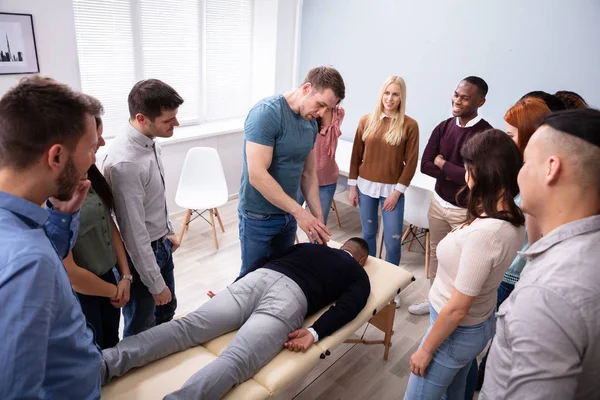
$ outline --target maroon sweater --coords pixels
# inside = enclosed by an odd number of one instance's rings
[[[438,195],[446,201],[457,206],[466,207],[466,199],[468,194],[468,190],[464,191],[457,202],[456,195],[466,184],[464,176],[465,176],[464,162],[460,154],[460,150],[466,141],[475,134],[493,127],[488,122],[482,119],[472,127],[459,127],[456,122],[456,117],[452,117],[440,123],[433,131],[423,154],[421,164],[421,172],[437,179],[435,189]],[[447,160],[442,169],[438,168],[434,163],[435,157],[440,154]]]

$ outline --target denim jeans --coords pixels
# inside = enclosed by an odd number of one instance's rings
[[[384,235],[384,241],[386,252],[386,261],[399,266],[401,255],[401,240],[403,232],[403,221],[405,197],[401,195],[393,211],[382,211],[382,215]],[[379,206],[383,207],[386,197],[381,197],[377,199],[361,193],[357,188],[359,196],[359,208],[362,230],[362,235],[369,245],[369,255],[375,256],[377,247],[376,241],[379,221],[378,212]]]
[[[76,293],[87,321],[93,327],[95,334],[95,339],[98,346],[103,349],[115,346],[119,341],[119,335],[120,309],[114,307],[111,303],[109,298],[100,296],[95,296]],[[108,272],[98,277],[111,284],[117,284],[113,267]]]
[[[493,312],[486,321],[474,326],[459,326],[454,331],[440,346],[434,353],[432,360],[427,369],[424,377],[419,377],[411,373],[404,399],[409,400],[426,400],[435,399],[464,400],[467,376],[472,365],[472,361],[480,354],[495,333],[495,315]],[[437,317],[437,312],[430,306],[430,320],[431,324],[421,343],[420,348],[430,332]]]
[[[334,183],[329,185],[319,186],[319,194],[321,206],[325,224],[327,224],[328,216],[331,209],[332,204],[336,189],[338,183]],[[298,191],[298,198],[297,200],[300,205],[304,205],[305,199],[300,188]]]
[[[294,244],[297,227],[297,222],[293,216],[288,214],[262,214],[238,209],[239,227],[239,235],[241,251],[241,258],[242,262],[240,274],[244,274],[255,262],[262,258],[270,256],[291,246]]]
[[[172,255],[171,243],[168,239],[163,238],[152,242],[152,246],[156,259],[159,268],[166,285],[170,289],[172,297],[171,302],[161,306],[156,306],[154,298],[142,281],[129,256],[127,257],[130,270],[133,276],[133,281],[130,288],[130,301],[123,306],[124,326],[124,337],[132,336],[155,326],[169,321],[173,319],[177,305],[177,301],[175,293],[174,265]]]

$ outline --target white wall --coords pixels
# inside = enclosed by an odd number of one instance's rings
[[[565,1],[561,0],[450,1],[446,0],[415,1],[401,0],[303,0],[300,69],[301,76],[312,67],[331,63],[341,71],[346,84],[346,99],[343,103],[347,111],[342,131],[345,139],[352,140],[360,117],[373,110],[383,81],[390,75],[400,75],[407,81],[407,113],[418,121],[421,134],[420,147],[422,152],[433,128],[441,121],[450,116],[450,98],[458,82],[467,75],[478,75],[486,80],[490,88],[486,105],[479,111],[492,125],[504,129],[503,116],[507,109],[524,94],[532,90],[544,90],[552,93],[562,89],[577,91],[592,105],[600,108],[600,23],[600,0]]]
[[[255,100],[293,87],[294,47],[293,41],[296,17],[297,0],[256,0],[255,9],[255,27],[259,33],[255,39],[254,60],[260,59],[262,63],[256,65],[253,72],[253,96]],[[0,11],[33,14],[34,24],[41,74],[52,77],[71,86],[78,91],[81,87],[79,72],[72,0],[0,0]],[[223,165],[230,195],[235,195],[239,191],[242,160],[243,128],[239,122],[239,129],[229,133],[220,135],[162,144],[166,178],[168,206],[171,214],[182,210],[173,202],[185,156],[189,148],[200,146],[215,147],[219,152]],[[23,75],[0,75],[0,96],[19,80]],[[199,127],[190,126],[176,129],[174,138],[193,135],[196,130],[201,131]],[[102,153],[105,149],[97,156],[99,160],[103,159]]]
[[[81,87],[77,58],[77,54],[72,0],[54,0],[50,1],[38,0],[0,0],[0,11],[13,13],[32,14],[37,51],[41,74],[48,76],[65,83],[78,91]],[[0,95],[20,80],[24,75],[0,75]]]

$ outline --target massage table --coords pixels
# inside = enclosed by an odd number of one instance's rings
[[[233,388],[224,398],[228,400],[261,400],[276,396],[305,375],[332,351],[344,342],[370,344],[382,344],[384,349],[384,357],[386,361],[390,349],[395,310],[394,296],[415,280],[413,275],[399,267],[377,258],[369,257],[365,266],[371,285],[371,292],[366,305],[357,317],[333,334],[320,340],[305,352],[297,353],[284,349],[247,381]],[[237,331],[233,331],[196,347],[174,354],[143,367],[132,370],[120,378],[116,378],[102,388],[102,400],[144,400],[161,399],[166,395],[178,389],[196,372],[219,356],[232,340]],[[359,339],[348,339],[367,321],[382,331],[384,336],[382,340],[370,341]],[[310,327],[317,318],[329,308],[329,306],[305,319],[304,327]],[[340,243],[328,242],[331,247],[340,247]]]

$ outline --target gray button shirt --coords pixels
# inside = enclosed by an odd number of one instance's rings
[[[485,379],[480,399],[536,399],[551,400],[600,398],[600,214],[560,226],[541,239],[522,254],[528,261],[513,292],[500,308],[497,314],[497,327],[486,369]]]
[[[111,144],[103,165],[104,174],[112,189],[115,201],[115,209],[117,220],[125,246],[142,281],[152,294],[159,294],[166,286],[159,269],[150,243],[174,232],[167,211],[164,177],[164,169],[161,158],[161,151],[158,143],[139,132],[131,124],[127,123]]]

